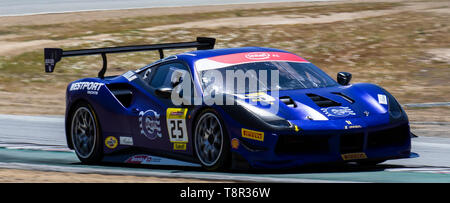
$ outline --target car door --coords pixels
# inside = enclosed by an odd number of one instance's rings
[[[188,109],[187,107],[174,105],[169,94],[171,89],[177,85],[173,80],[174,75],[190,77],[189,67],[180,61],[173,61],[161,64],[140,72],[137,79],[133,81],[137,87],[143,90],[141,93],[136,95],[136,101],[133,108],[136,113],[134,132],[136,141],[135,146],[153,150],[165,151],[174,153],[187,151],[187,143],[189,142],[187,125],[186,120]]]

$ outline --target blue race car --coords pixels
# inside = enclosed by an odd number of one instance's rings
[[[44,49],[46,72],[53,72],[56,64],[63,57],[90,55],[102,55],[103,67],[97,77],[80,79],[69,84],[67,88],[66,101],[67,106],[65,124],[68,147],[74,150],[82,163],[90,164],[102,162],[166,165],[201,166],[209,170],[217,170],[229,168],[262,168],[267,169],[290,168],[310,164],[356,162],[362,164],[377,164],[390,159],[407,158],[415,156],[411,151],[411,136],[407,115],[393,96],[381,87],[367,83],[349,84],[352,74],[344,72],[337,73],[337,82],[311,63],[294,54],[277,49],[254,47],[214,49],[215,39],[200,37],[193,42],[114,47],[65,51],[57,48]],[[127,72],[122,75],[104,77],[107,67],[106,54],[136,51],[158,51],[161,59],[137,70]],[[197,48],[195,51],[164,57],[163,50]]]

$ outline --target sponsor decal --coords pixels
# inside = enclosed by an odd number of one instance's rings
[[[253,93],[242,95],[236,95],[238,98],[243,99],[248,99],[252,101],[253,102],[262,102],[270,104],[273,104],[275,100],[276,101],[274,97],[271,96],[264,92],[256,92],[258,93]]]
[[[122,75],[124,77],[130,82],[135,79],[137,78],[137,77],[133,71],[129,71],[125,73]]]
[[[362,128],[362,126],[358,125],[352,125],[350,126],[345,126],[345,129],[353,129]]]
[[[242,137],[255,140],[260,141],[264,141],[264,132],[262,132],[250,130],[243,128],[242,129]]]
[[[176,150],[181,150],[185,151],[186,149],[186,143],[181,143],[178,142],[174,143],[174,145],[173,149]]]
[[[384,104],[387,105],[387,100],[386,95],[380,94],[378,94],[378,101],[380,104]]]
[[[161,158],[154,157],[147,155],[134,155],[126,160],[125,163],[138,164],[146,164],[157,163],[161,162]]]
[[[363,112],[366,117],[369,116],[370,112],[366,111]]]
[[[104,84],[105,83],[93,82],[75,82],[77,83],[72,83],[69,89],[69,91],[79,91],[86,90],[88,95],[89,94],[98,95],[98,92],[100,89]]]
[[[194,163],[193,163],[171,159],[161,157],[157,156],[142,154],[139,154],[131,156],[124,161],[124,163],[135,164],[154,165],[161,165],[180,166],[199,167],[201,167],[201,165]]]
[[[175,112],[171,112],[169,116],[169,117],[174,118],[179,118],[179,119],[183,118],[184,114],[184,111],[173,111]]]
[[[271,55],[269,53],[263,52],[250,52],[245,55],[245,58],[252,60],[261,60],[270,58]]]
[[[133,145],[133,138],[131,137],[125,137],[121,136],[119,137],[120,143],[120,145]]]
[[[110,136],[106,138],[105,141],[105,145],[110,149],[114,149],[118,146],[118,142],[117,138],[114,137],[114,136]]]
[[[366,159],[367,157],[367,155],[363,152],[360,152],[356,153],[351,153],[343,154],[340,156],[344,159],[342,160],[351,160],[362,159]]]
[[[343,127],[346,129],[351,129],[362,128],[362,126],[358,125],[352,125],[352,122],[348,120],[345,120],[345,121],[347,125]]]
[[[306,63],[310,63],[302,58],[296,55],[290,53],[280,52],[246,52],[244,53],[240,53],[217,56],[198,60],[194,63],[198,71],[201,71],[213,69],[217,69],[229,66],[234,64],[234,65],[243,63],[263,61],[284,61]]]
[[[55,64],[54,59],[45,59],[45,63],[48,64]]]
[[[162,136],[160,122],[160,114],[153,110],[149,110],[145,111],[141,111],[139,114],[139,121],[140,133],[149,139],[153,140],[157,138],[157,137],[161,138]]]
[[[326,108],[321,108],[321,109],[325,115],[329,116],[338,117],[346,117],[352,115],[356,115],[353,111],[353,110],[348,107],[330,107]]]
[[[296,125],[294,125],[295,131],[298,132],[300,130],[298,126]]]
[[[188,109],[186,108],[168,108],[166,112],[167,118],[167,123],[168,131],[170,142],[184,142],[184,143],[188,142],[187,130],[186,123],[186,117]],[[175,144],[174,147],[175,149]]]
[[[239,147],[239,140],[237,138],[233,138],[231,141],[231,147],[234,149],[238,149]]]

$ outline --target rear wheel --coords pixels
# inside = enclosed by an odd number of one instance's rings
[[[91,164],[98,163],[101,159],[103,155],[102,150],[103,152],[102,146],[103,147],[100,137],[100,130],[96,115],[92,108],[88,103],[84,102],[79,102],[75,107],[73,112],[71,115],[71,119],[70,134],[73,146],[76,153],[81,162],[87,164]]]
[[[201,113],[196,123],[195,131],[194,136],[194,145],[196,154],[203,167],[209,170],[214,170],[223,169],[228,166],[229,161],[230,151],[229,146],[229,139],[225,133],[224,134],[225,130],[223,126],[221,121],[217,115],[213,110],[206,110]]]

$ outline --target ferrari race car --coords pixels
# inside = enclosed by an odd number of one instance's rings
[[[355,162],[362,164],[377,164],[387,160],[412,157],[409,121],[405,112],[393,96],[384,89],[376,85],[363,83],[349,84],[352,74],[345,72],[338,73],[337,82],[310,62],[294,54],[279,49],[254,47],[214,49],[215,39],[200,37],[195,41],[188,42],[75,50],[64,50],[57,48],[45,48],[45,72],[52,72],[60,58],[87,55],[102,55],[103,67],[97,77],[80,79],[67,86],[65,124],[68,148],[73,149],[82,163],[90,164],[104,162],[164,165],[201,166],[209,170],[217,170],[229,168],[259,168],[268,169],[289,168],[312,164]],[[105,77],[107,66],[106,54],[136,51],[158,51],[161,59],[134,71],[129,71],[121,75]],[[169,49],[181,49],[195,48],[198,50],[165,57],[163,51]]]

